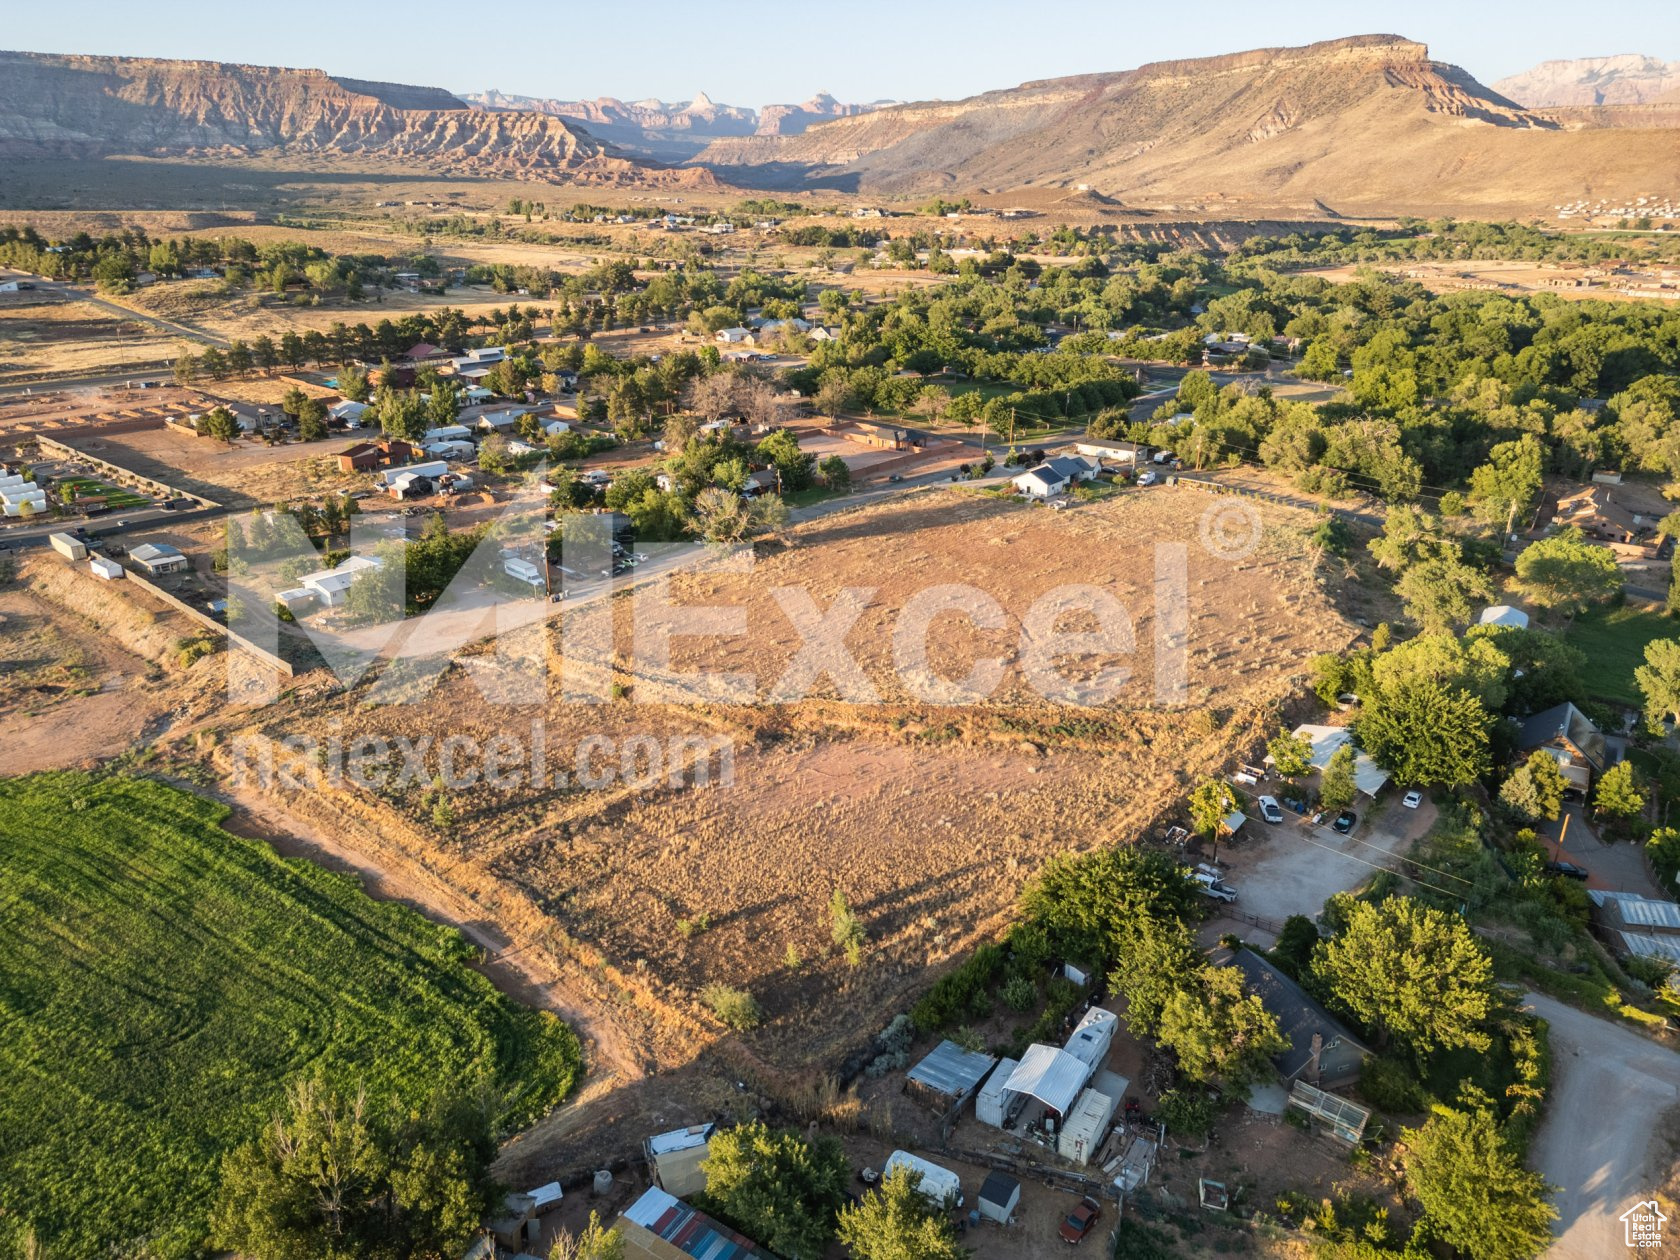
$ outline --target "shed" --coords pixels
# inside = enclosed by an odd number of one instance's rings
[[[316,592],[303,586],[278,592],[275,597],[277,603],[289,612],[294,613],[307,608],[316,601]]]
[[[1039,1043],[1031,1045],[1004,1085],[1009,1092],[1031,1095],[1059,1115],[1067,1115],[1091,1074],[1091,1066],[1060,1048]]]
[[[1012,1218],[1019,1204],[1021,1188],[1018,1180],[1001,1172],[994,1171],[986,1177],[979,1194],[977,1208],[982,1218],[1005,1224]]]
[[[439,476],[448,471],[448,463],[442,459],[384,470],[377,474],[379,480],[387,489],[402,478],[409,476],[418,476],[430,479]]]
[[[95,555],[89,558],[89,569],[95,576],[105,580],[121,580],[124,576],[124,571],[121,565],[115,561],[103,556]]]
[[[769,1252],[667,1192],[653,1186],[624,1211],[616,1226],[624,1239],[627,1260],[668,1260],[675,1256],[702,1257],[706,1260],[774,1260]]]
[[[902,1150],[895,1150],[886,1161],[882,1174],[890,1173],[897,1168],[903,1167],[921,1173],[920,1193],[938,1208],[945,1209],[961,1205],[963,1201],[959,1175],[953,1171]]]
[[[553,1181],[526,1192],[533,1201],[534,1213],[539,1216],[559,1207],[563,1199],[563,1190],[559,1181]]]
[[[142,544],[131,549],[130,556],[148,575],[155,576],[180,571],[189,567],[189,560],[176,548],[167,544]]]
[[[1100,1149],[1119,1101],[1095,1089],[1087,1088],[1079,1096],[1072,1111],[1066,1115],[1057,1138],[1057,1153],[1064,1159],[1080,1165],[1088,1164]]]
[[[700,1166],[709,1154],[709,1141],[716,1128],[715,1124],[707,1123],[651,1136],[644,1141],[644,1152],[654,1184],[671,1194],[681,1197],[704,1192],[707,1177]]]
[[[982,1123],[998,1128],[1004,1128],[1007,1122],[1007,1106],[1009,1095],[1006,1085],[1019,1061],[1012,1058],[1001,1059],[979,1092],[976,1099],[976,1119]]]
[[[980,1085],[997,1061],[995,1057],[979,1052],[969,1051],[949,1040],[944,1040],[908,1072],[905,1091],[942,1114],[954,1104],[964,1102]]]
[[[1094,1071],[1103,1065],[1117,1029],[1118,1019],[1113,1013],[1100,1007],[1093,1006],[1086,1013],[1070,1036],[1065,1048],[1067,1052],[1085,1063]]]

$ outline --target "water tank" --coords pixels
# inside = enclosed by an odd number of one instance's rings
[[[598,1196],[605,1195],[611,1191],[613,1184],[613,1173],[609,1170],[603,1169],[595,1171],[592,1186],[592,1192]]]

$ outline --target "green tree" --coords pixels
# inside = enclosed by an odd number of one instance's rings
[[[849,468],[842,457],[836,454],[822,459],[818,465],[817,470],[825,485],[832,489],[847,489],[851,483],[851,476]]]
[[[842,950],[849,964],[855,966],[861,961],[861,950],[866,938],[866,933],[862,922],[851,909],[843,889],[835,888],[831,897],[830,908],[830,931],[833,944]]]
[[[1665,719],[1680,723],[1680,640],[1658,639],[1647,644],[1644,654],[1644,663],[1634,669],[1635,681],[1644,699],[1644,710],[1647,723],[1654,732],[1660,733]]]
[[[1273,1015],[1266,1011],[1259,997],[1244,993],[1241,973],[1233,967],[1203,966],[1183,979],[1162,1008],[1157,1035],[1159,1042],[1175,1054],[1181,1071],[1195,1082],[1220,1081],[1227,1089],[1238,1092],[1276,1075],[1270,1060],[1288,1046]]]
[[[351,401],[366,403],[371,395],[371,385],[367,372],[358,364],[351,363],[341,366],[336,376],[337,388],[342,396]]]
[[[844,1207],[838,1217],[837,1236],[856,1260],[961,1260],[972,1253],[959,1245],[948,1216],[936,1210],[920,1192],[921,1173],[901,1165],[890,1171],[877,1188],[866,1194],[860,1202]]]
[[[1611,550],[1586,542],[1578,528],[1572,527],[1550,537],[1538,540],[1520,552],[1515,563],[1517,576],[1532,600],[1544,607],[1572,616],[1592,604],[1610,599],[1622,589],[1622,575]]]
[[[1126,846],[1054,857],[1024,890],[1020,901],[1023,917],[1044,927],[1058,949],[1069,956],[1112,965],[1132,951],[1142,925],[1189,921],[1199,909],[1199,898],[1182,868],[1165,854]]]
[[[1356,797],[1357,789],[1355,776],[1356,752],[1351,744],[1343,744],[1331,756],[1320,776],[1319,791],[1320,804],[1326,809],[1341,810],[1351,805]]]
[[[423,435],[427,426],[425,409],[416,392],[382,386],[375,396],[374,404],[382,432],[389,438],[407,441],[416,441]]]
[[[199,423],[199,431],[205,435],[230,444],[238,438],[240,431],[238,421],[230,410],[223,406],[218,406],[203,415]]]
[[[316,398],[307,398],[297,412],[298,435],[301,441],[318,441],[327,436],[326,420],[327,408],[321,400]]]
[[[1561,809],[1563,794],[1568,785],[1553,756],[1543,751],[1536,751],[1507,778],[1500,791],[1500,802],[1528,823],[1556,819]]]
[[[582,1232],[575,1235],[568,1231],[562,1231],[551,1246],[547,1260],[624,1260],[625,1248],[623,1235],[617,1230],[603,1224],[598,1213],[592,1210],[589,1219]]]
[[[1452,556],[1439,556],[1423,559],[1406,569],[1394,587],[1404,604],[1406,613],[1427,634],[1464,627],[1474,618],[1478,605],[1484,604],[1493,596],[1493,584],[1488,575]]]
[[[173,365],[173,377],[178,385],[188,386],[200,375],[201,363],[197,354],[189,349],[184,348],[177,353]]]
[[[1409,1046],[1420,1059],[1438,1048],[1486,1048],[1490,1041],[1483,1027],[1493,1004],[1492,961],[1464,920],[1398,895],[1375,905],[1357,900],[1348,908],[1346,925],[1315,955],[1314,972],[1331,994],[1386,1042],[1391,1035]]]
[[[1526,513],[1537,501],[1541,487],[1544,453],[1537,439],[1531,434],[1524,434],[1520,439],[1495,445],[1489,453],[1488,461],[1471,473],[1469,500],[1479,519],[1502,528],[1505,534],[1511,533],[1518,517]]]
[[[1550,1224],[1557,1214],[1547,1197],[1554,1191],[1539,1175],[1528,1170],[1503,1136],[1486,1097],[1466,1086],[1456,1107],[1438,1106],[1421,1128],[1401,1130],[1401,1159],[1407,1190],[1422,1208],[1426,1230],[1470,1260],[1532,1260],[1552,1244]]]
[[[1401,783],[1420,785],[1462,786],[1471,783],[1488,767],[1490,714],[1476,696],[1428,678],[1402,678],[1365,698],[1356,728],[1359,741],[1377,763],[1390,771]]]
[[[1267,753],[1277,773],[1286,779],[1294,780],[1309,774],[1312,768],[1312,743],[1306,737],[1293,734],[1285,727],[1267,744]]]
[[[1647,804],[1632,763],[1624,760],[1609,768],[1598,780],[1593,797],[1595,812],[1623,824],[1631,822],[1642,814]]]
[[[1189,797],[1188,806],[1193,828],[1201,835],[1211,838],[1217,835],[1224,821],[1237,807],[1235,795],[1230,786],[1221,780],[1209,780],[1196,788]]]
[[[759,1120],[717,1133],[710,1142],[708,1156],[702,1165],[707,1180],[702,1205],[779,1255],[795,1260],[819,1260],[833,1235],[838,1212],[845,1199],[849,1173],[848,1159],[838,1140],[824,1135],[813,1142],[792,1131],[770,1129]]]

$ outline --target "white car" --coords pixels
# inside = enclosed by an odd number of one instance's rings
[[[1423,798],[1421,792],[1414,790],[1406,793],[1402,800],[1402,804],[1409,809],[1416,809],[1420,807]]]
[[[1283,822],[1284,817],[1280,806],[1276,799],[1268,794],[1257,797],[1257,803],[1261,816],[1266,823],[1277,824]]]

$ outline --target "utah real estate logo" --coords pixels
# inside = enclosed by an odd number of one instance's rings
[[[1645,1249],[1661,1247],[1663,1242],[1661,1232],[1667,1217],[1662,1213],[1656,1199],[1636,1203],[1621,1215],[1620,1220],[1624,1225],[1626,1246],[1630,1248]]]

